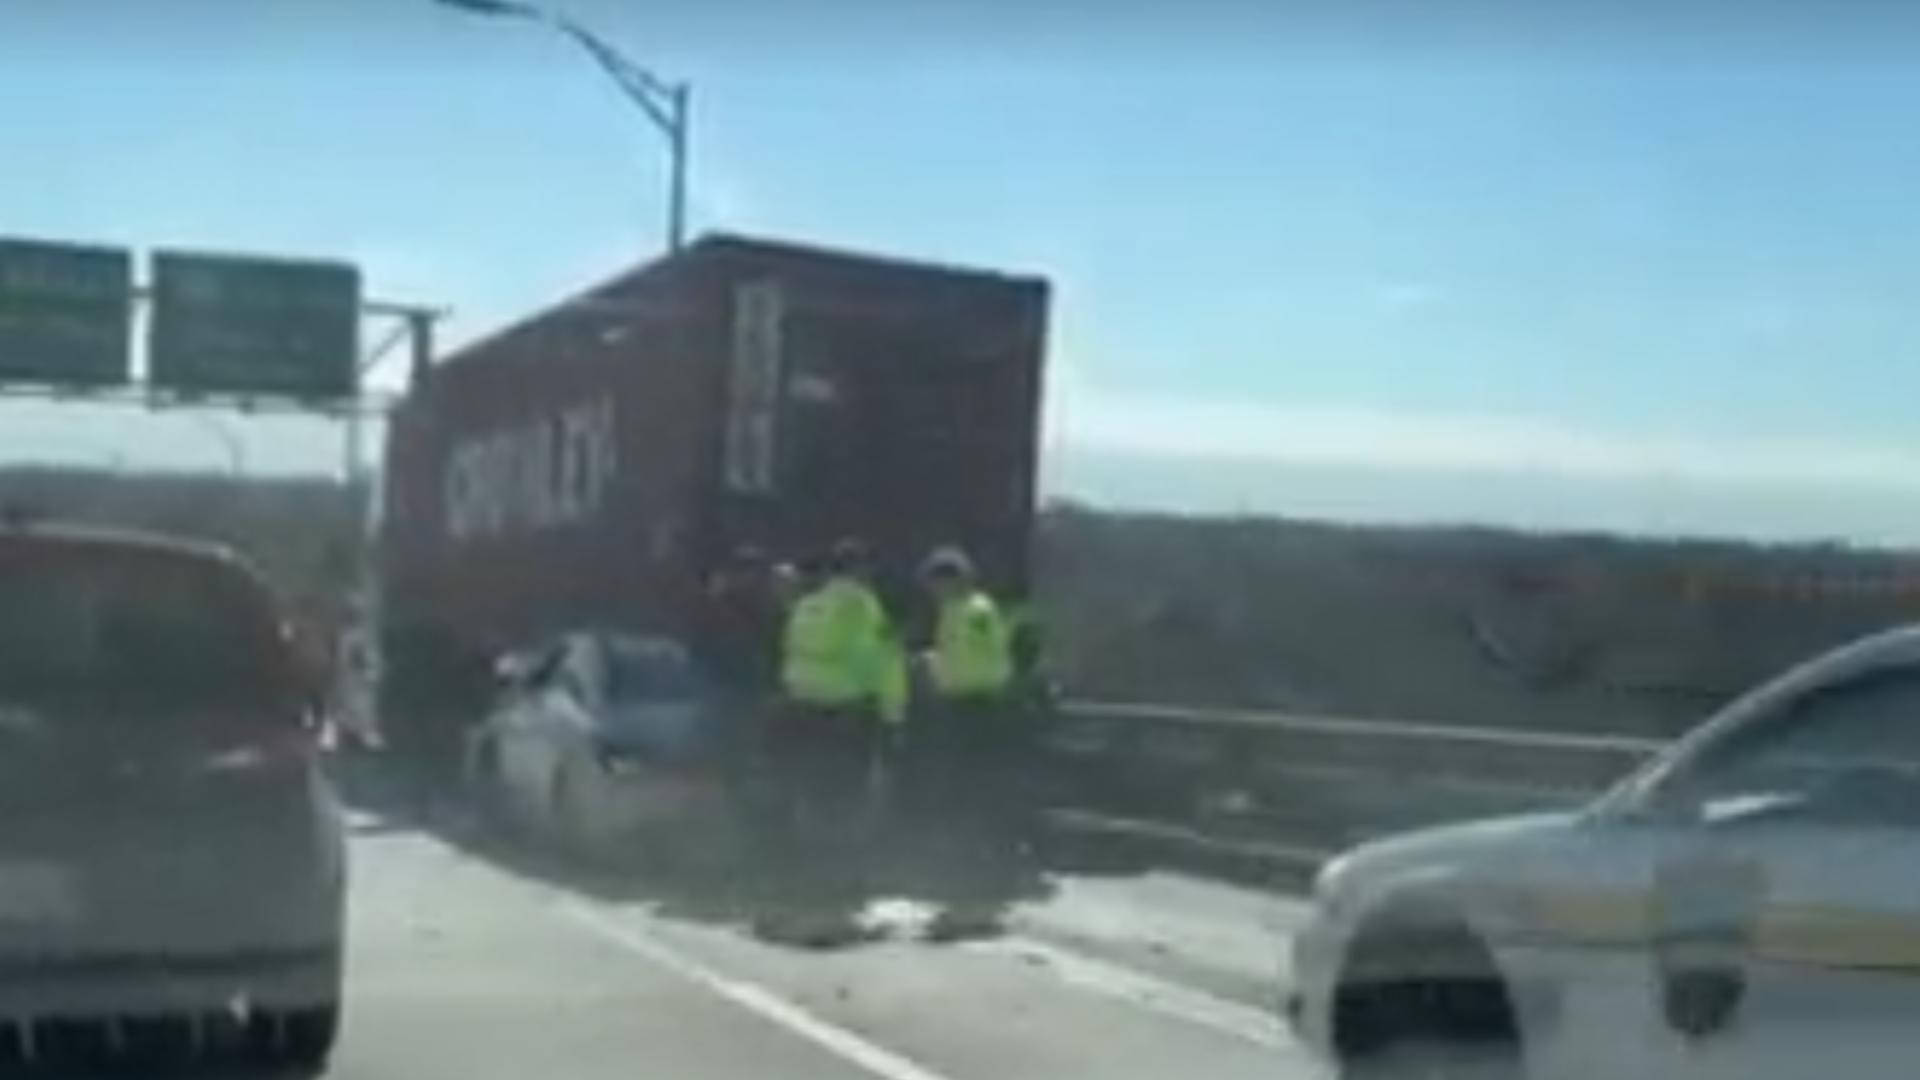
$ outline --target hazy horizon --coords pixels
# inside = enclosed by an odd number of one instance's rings
[[[1511,470],[1394,469],[1374,467],[1076,452],[1045,463],[1040,493],[1041,506],[1071,506],[1105,512],[1163,514],[1201,519],[1253,518],[1282,521],[1417,529],[1488,528],[1540,536],[1601,534],[1641,540],[1713,540],[1762,544],[1842,544],[1853,548],[1920,551],[1920,501],[1904,507],[1889,492],[1763,485],[1707,489],[1680,478],[1647,476],[1565,477]],[[218,463],[191,461],[116,467],[98,461],[16,459],[0,462],[0,471],[75,470],[93,476],[158,476],[229,480],[340,482],[339,469],[293,469],[234,472]]]

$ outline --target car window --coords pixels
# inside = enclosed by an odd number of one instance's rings
[[[553,667],[542,689],[553,689],[582,704],[593,703],[599,696],[596,689],[600,681],[597,660],[592,649],[578,641],[570,641],[557,649]]]
[[[686,652],[670,644],[615,641],[609,644],[607,651],[607,684],[609,697],[616,702],[635,702],[657,700],[682,700],[694,697],[698,690],[698,682]]]
[[[566,657],[566,651],[562,645],[548,645],[510,654],[498,665],[503,674],[503,691],[509,698],[538,693],[551,688],[559,677]]]
[[[268,602],[235,575],[182,563],[157,573],[151,559],[78,552],[70,555],[0,556],[0,695],[27,705],[138,699],[142,715],[177,714],[214,706],[263,704],[286,697],[291,665]]]
[[[1710,744],[1663,783],[1655,799],[1669,807],[1697,805],[1751,795],[1827,799],[1875,785],[1906,782],[1920,793],[1920,672],[1899,668],[1815,689]]]

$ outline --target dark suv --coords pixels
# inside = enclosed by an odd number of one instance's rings
[[[85,1065],[97,1058],[233,1058],[272,1068],[319,1068],[327,1058],[339,1023],[345,856],[339,814],[318,764],[311,678],[260,577],[222,550],[153,537],[33,527],[0,529],[0,1064]]]

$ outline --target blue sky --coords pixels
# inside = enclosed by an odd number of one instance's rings
[[[1303,470],[1338,470],[1341,515],[1920,541],[1919,186],[1920,35],[1893,5],[1666,7],[1603,8],[1454,6],[1443,20],[1410,3],[1316,7],[1201,2],[1179,19],[1144,6],[1057,4],[1024,16],[1012,5],[827,6],[802,24],[769,3],[671,13],[651,4],[580,0],[567,8],[649,64],[697,85],[694,223],[1047,273],[1059,287],[1046,482],[1058,494],[1187,508],[1320,512]],[[324,255],[359,260],[378,294],[451,306],[456,341],[658,250],[665,169],[653,133],[566,42],[525,25],[468,17],[416,0],[20,4],[0,4],[0,94],[15,105],[0,142],[0,233]],[[141,420],[8,406],[0,430],[15,455],[218,468],[226,451],[201,420]],[[326,468],[338,453],[324,428],[237,421],[250,468]]]

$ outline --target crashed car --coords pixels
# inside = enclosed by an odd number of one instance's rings
[[[733,715],[683,647],[668,639],[602,631],[567,633],[542,646],[503,657],[497,668],[500,687],[490,715],[470,735],[466,758],[468,789],[498,820],[574,854],[599,859],[654,855],[713,862],[732,854],[735,834],[734,782],[741,718]]]

